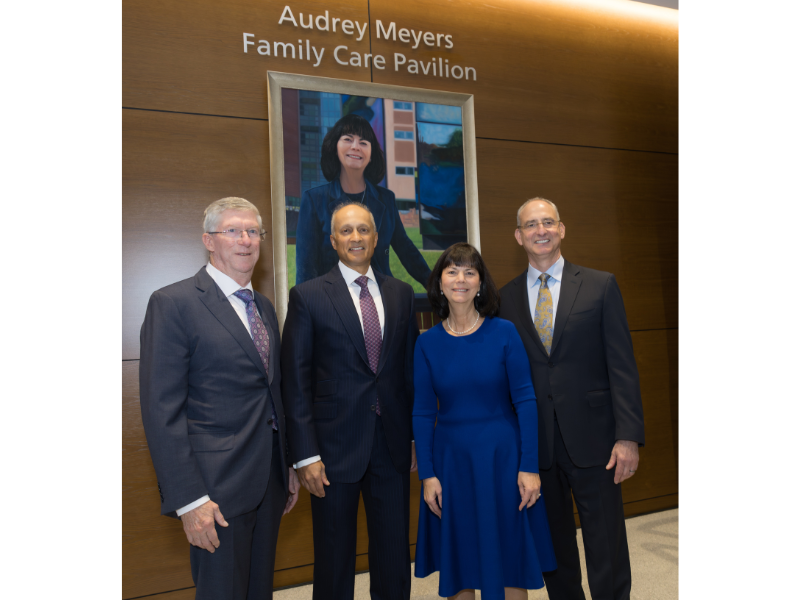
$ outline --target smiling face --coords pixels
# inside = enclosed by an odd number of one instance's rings
[[[332,232],[330,237],[332,245],[342,262],[347,266],[363,275],[367,273],[378,239],[371,215],[367,210],[355,205],[349,205],[340,209],[334,214]]]
[[[540,271],[544,272],[561,257],[560,249],[561,241],[565,236],[565,225],[559,221],[552,229],[546,229],[542,223],[545,219],[559,220],[555,210],[548,202],[536,201],[530,203],[520,212],[520,222],[522,226],[532,222],[539,222],[538,226],[528,230],[517,228],[515,232],[515,237],[518,243],[523,246],[528,256],[529,262]]]
[[[472,305],[477,294],[480,290],[481,281],[479,273],[474,267],[466,266],[461,267],[453,265],[449,265],[443,270],[440,281],[441,290],[444,294],[451,307],[451,312],[453,307],[459,305]]]
[[[345,134],[340,137],[337,146],[337,154],[343,168],[361,174],[370,162],[371,156],[371,143],[366,139],[361,137],[356,134]]]
[[[251,279],[255,265],[259,257],[260,247],[260,241],[258,237],[252,239],[245,233],[235,239],[219,234],[203,233],[203,243],[209,252],[212,265],[244,287]],[[229,209],[223,212],[216,227],[217,232],[233,228],[241,230],[253,229],[260,230],[256,214],[250,211]]]

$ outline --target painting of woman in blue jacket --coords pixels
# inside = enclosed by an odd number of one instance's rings
[[[329,183],[307,190],[302,196],[296,231],[296,284],[324,275],[336,265],[339,259],[330,242],[332,213],[334,208],[343,202],[354,200],[364,204],[373,212],[378,234],[377,246],[371,262],[373,269],[391,277],[389,247],[394,249],[403,266],[412,277],[423,285],[427,285],[430,269],[419,251],[407,235],[396,206],[394,193],[378,184],[385,176],[385,161],[383,152],[369,121],[356,114],[348,114],[340,119],[328,132],[323,141],[321,153],[321,170]]]

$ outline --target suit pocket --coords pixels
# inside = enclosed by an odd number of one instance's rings
[[[338,381],[336,380],[325,380],[317,382],[316,389],[315,397],[320,397],[325,396],[332,395],[336,393]]]
[[[578,312],[574,312],[570,313],[567,323],[571,323],[589,318],[594,316],[597,312],[596,306],[590,309]]]
[[[601,390],[597,391],[588,392],[586,397],[588,402],[589,406],[594,407],[598,407],[606,405],[610,403],[611,399],[611,394],[610,390]]]
[[[233,448],[235,436],[233,432],[220,432],[216,433],[207,433],[189,434],[190,443],[194,452],[214,452],[231,450]]]
[[[313,415],[315,420],[332,420],[336,416],[338,409],[336,402],[315,402],[313,405]]]

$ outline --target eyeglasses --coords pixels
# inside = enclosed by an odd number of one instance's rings
[[[260,231],[257,229],[249,229],[245,230],[232,228],[221,231],[206,232],[210,234],[220,234],[231,239],[237,239],[241,238],[242,234],[246,233],[249,238],[252,239],[259,237],[262,242],[265,239],[266,231]]]
[[[524,224],[517,228],[524,231],[531,231],[537,229],[541,225],[546,229],[553,229],[561,221],[550,219],[545,219],[541,222],[535,221],[531,221]]]

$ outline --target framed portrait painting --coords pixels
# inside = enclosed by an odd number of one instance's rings
[[[339,261],[330,243],[330,220],[333,209],[342,202],[359,201],[370,208],[379,231],[378,244],[372,259],[372,269],[410,283],[419,299],[424,298],[428,275],[442,251],[454,243],[467,241],[480,250],[473,101],[472,95],[273,72],[267,72],[271,177],[273,245],[276,308],[281,329],[286,315],[289,291],[293,286],[328,272]]]

